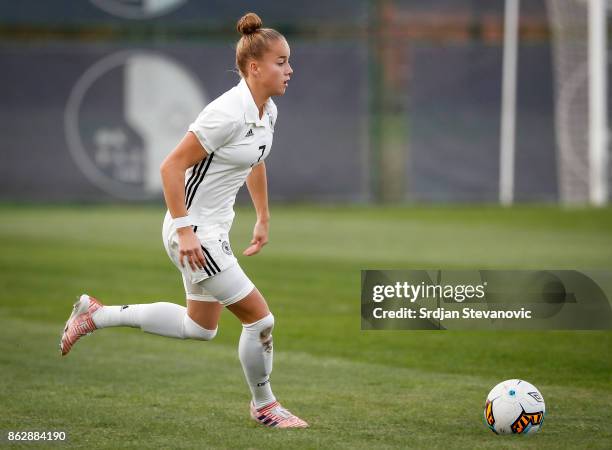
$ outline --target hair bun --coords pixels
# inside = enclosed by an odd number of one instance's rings
[[[243,35],[249,35],[254,33],[264,25],[260,17],[256,13],[249,12],[240,18],[237,24],[237,31]]]

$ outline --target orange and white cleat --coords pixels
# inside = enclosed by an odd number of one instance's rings
[[[276,401],[257,410],[251,401],[250,407],[250,414],[253,419],[264,426],[275,428],[304,428],[308,427],[308,423],[296,416],[286,409],[281,406],[279,402]]]
[[[67,355],[76,342],[83,336],[92,333],[96,328],[92,318],[92,314],[103,306],[98,300],[83,293],[74,305],[72,313],[66,323],[60,343],[60,348],[62,356]]]

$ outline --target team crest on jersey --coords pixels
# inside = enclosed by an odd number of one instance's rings
[[[232,255],[232,251],[228,241],[223,241],[221,245],[223,251],[228,255]]]

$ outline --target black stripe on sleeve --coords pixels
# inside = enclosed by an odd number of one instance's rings
[[[191,192],[196,181],[200,175],[200,173],[205,164],[206,158],[204,158],[201,162],[194,166],[192,173],[186,185],[185,190],[185,198],[187,199],[189,196]]]
[[[192,185],[193,189],[190,195],[188,195],[187,206],[186,204],[188,210],[189,209],[192,203],[195,196],[195,194],[198,188],[202,182],[206,173],[208,169],[209,168],[214,156],[213,152],[208,159],[206,166],[195,184],[195,185],[196,186]]]
[[[185,184],[185,190],[187,193],[187,190],[195,176],[200,164],[202,164],[204,160],[202,160],[193,166],[191,175]]]

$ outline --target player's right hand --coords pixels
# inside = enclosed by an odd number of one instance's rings
[[[194,232],[192,226],[184,227],[177,229],[179,241],[179,259],[181,267],[185,267],[184,258],[194,272],[198,269],[203,269],[206,264],[206,261],[201,247],[201,243]]]

